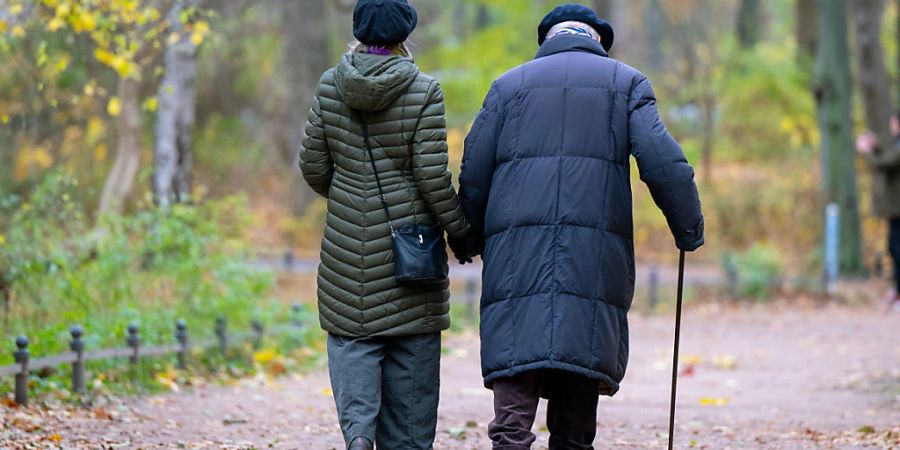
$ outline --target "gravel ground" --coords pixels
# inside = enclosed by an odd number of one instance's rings
[[[714,304],[691,307],[685,312],[676,447],[714,449],[869,449],[900,449],[900,314],[872,307],[757,306],[723,307]],[[158,396],[118,400],[101,413],[94,409],[27,410],[1,407],[0,449],[37,448],[260,448],[337,449],[342,447],[326,372],[318,371],[306,375],[272,380],[257,378],[226,387],[206,387]],[[631,363],[619,395],[600,399],[596,449],[665,448],[669,389],[672,316],[631,316]],[[492,397],[481,385],[477,335],[471,332],[446,337],[437,449],[490,449],[485,429],[492,416]],[[539,437],[535,448],[546,448],[548,436],[542,418],[534,425]]]

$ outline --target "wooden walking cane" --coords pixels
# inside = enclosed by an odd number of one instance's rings
[[[680,337],[681,319],[683,296],[685,261],[685,251],[680,251],[677,293],[677,298],[674,343],[672,377],[669,424],[668,449],[673,450],[674,427],[676,404],[677,381],[679,357],[679,349]]]

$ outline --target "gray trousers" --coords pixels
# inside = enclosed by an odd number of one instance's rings
[[[358,437],[364,437],[382,450],[431,449],[435,438],[439,392],[441,341],[440,333],[413,336],[348,338],[329,334],[327,344],[329,372],[340,424],[346,444]]]

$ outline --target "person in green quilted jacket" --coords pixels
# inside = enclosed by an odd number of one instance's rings
[[[461,239],[470,229],[450,179],[442,90],[437,81],[419,70],[404,43],[417,24],[416,11],[404,0],[359,0],[354,10],[354,35],[358,40],[336,66],[323,74],[311,109],[300,153],[300,168],[310,188],[327,199],[327,214],[317,284],[318,303],[321,327],[328,332],[327,345],[330,375],[342,433],[349,449],[424,449],[432,448],[436,430],[442,331],[450,327],[448,283],[425,287],[399,286],[394,278],[391,229],[380,199],[376,178],[363,138],[363,123],[367,125],[373,156],[394,228],[409,224],[438,225],[452,238]]]

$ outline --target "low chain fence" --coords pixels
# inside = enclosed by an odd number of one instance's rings
[[[79,325],[75,325],[70,328],[69,352],[35,358],[29,353],[29,338],[23,334],[15,339],[14,364],[0,366],[0,377],[15,376],[14,399],[17,405],[26,406],[29,401],[29,376],[34,371],[67,365],[71,365],[71,390],[79,395],[85,393],[85,362],[125,358],[131,366],[135,367],[144,358],[174,355],[178,369],[186,369],[189,355],[192,350],[217,350],[224,358],[230,346],[250,341],[256,351],[262,347],[264,337],[294,333],[306,331],[308,325],[300,318],[302,306],[298,304],[293,306],[293,316],[291,322],[267,327],[259,319],[253,319],[248,330],[237,332],[232,332],[224,316],[220,316],[215,320],[214,329],[215,339],[191,341],[187,321],[179,320],[174,324],[172,344],[154,345],[142,345],[139,323],[133,322],[127,326],[124,346],[91,350],[87,349],[84,340],[85,330]]]

